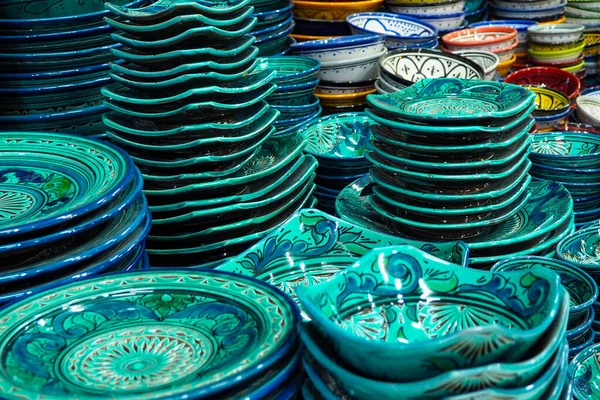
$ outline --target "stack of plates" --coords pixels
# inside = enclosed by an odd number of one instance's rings
[[[255,46],[259,49],[259,55],[264,56],[268,56],[283,55],[294,41],[289,36],[295,27],[292,11],[293,4],[288,0],[251,0],[249,5],[254,7],[252,16],[258,20],[251,32],[256,38]]]
[[[341,271],[330,281],[307,287],[299,286],[296,291],[300,304],[311,320],[299,325],[300,338],[304,346],[303,363],[309,378],[303,388],[304,399],[339,398],[393,400],[400,398],[410,400],[428,398],[469,399],[512,398],[549,399],[569,398],[566,376],[569,348],[565,339],[569,307],[569,297],[556,273],[540,267],[508,273],[472,270],[444,261],[410,246],[394,246],[371,251],[349,268]]]
[[[532,116],[534,95],[526,89],[517,86],[485,81],[465,81],[448,78],[423,80],[402,91],[387,95],[371,96],[367,99],[372,107],[365,112],[377,125],[372,125],[366,157],[372,164],[371,174],[348,186],[337,198],[336,209],[340,217],[372,229],[407,237],[435,240],[463,239],[471,248],[471,267],[483,268],[508,256],[526,254],[545,254],[552,251],[553,246],[573,228],[572,200],[567,190],[560,184],[547,181],[532,182],[528,174],[531,163],[527,158],[531,148],[530,130],[534,123]]]
[[[521,20],[534,20],[539,22],[556,21],[564,16],[567,3],[567,0],[537,0],[522,2],[515,0],[490,0],[490,14],[494,19]]]
[[[371,121],[364,113],[341,113],[328,116],[310,122],[298,131],[298,135],[306,139],[308,143],[305,152],[315,157],[319,164],[315,181],[317,185],[315,195],[318,201],[318,207],[328,213],[335,214],[335,202],[339,192],[349,184],[368,172],[370,166],[364,155],[365,147]]]
[[[321,68],[318,74],[319,84],[315,93],[319,99],[325,114],[362,111],[366,104],[366,96],[375,92],[375,80],[377,76],[377,64],[379,60],[387,51],[383,36],[374,34],[364,34],[333,39],[302,42],[292,46],[290,50],[293,54],[309,57],[321,62]]]
[[[586,32],[584,35],[584,41],[586,45],[583,52],[586,71],[586,78],[583,83],[584,86],[591,87],[598,85],[598,73],[600,69],[600,33],[596,32]]]
[[[102,18],[109,13],[104,8],[104,2],[71,2],[42,0],[31,3],[26,1],[0,2],[0,58],[0,126],[5,130],[62,132],[88,136],[103,136],[104,132],[101,117],[106,108],[102,104],[101,87],[109,82],[108,71],[108,62],[116,60],[110,49],[118,47],[109,36],[113,29]],[[144,0],[135,0],[128,5],[142,4]],[[128,1],[116,1],[117,5]]]
[[[575,221],[578,227],[600,219],[600,185],[599,181],[600,173],[600,141],[597,135],[573,132],[550,132],[533,135],[533,149],[530,155],[532,163],[531,174],[536,177],[561,182],[571,193],[574,201]]]
[[[541,267],[551,270],[559,275],[564,289],[569,293],[570,303],[566,336],[569,346],[569,358],[573,358],[584,348],[592,344],[595,338],[595,330],[593,326],[595,320],[600,318],[595,317],[596,311],[593,306],[598,298],[598,286],[592,277],[585,271],[565,261],[541,257],[515,257],[498,263],[491,270],[495,272],[506,272],[524,270]]]
[[[5,355],[0,375],[0,391],[6,400],[41,397],[67,399],[97,398],[174,399],[294,399],[302,383],[301,367],[296,326],[299,321],[298,307],[285,294],[268,284],[228,272],[179,270],[148,270],[84,280],[41,293],[5,308],[0,313],[0,351]]]
[[[263,101],[277,89],[272,81],[277,72],[260,66],[255,57],[258,50],[252,46],[255,38],[247,33],[257,21],[248,15],[251,10],[244,1],[232,6],[207,6],[200,3],[172,3],[165,8],[150,8],[146,10],[114,9],[130,20],[114,38],[133,46],[120,51],[130,63],[113,67],[113,77],[117,84],[103,88],[107,106],[113,111],[105,115],[109,138],[129,152],[143,174],[146,193],[154,219],[148,246],[153,266],[206,265],[236,254],[245,246],[261,238],[309,201],[315,186],[312,182],[316,161],[311,157],[302,157],[303,139],[271,139],[276,129],[273,125],[280,113]],[[179,24],[181,18],[191,19],[189,23]]]
[[[322,111],[319,100],[314,93],[316,87],[319,82],[317,76],[320,66],[320,62],[309,57],[295,56],[283,56],[279,57],[271,57],[259,59],[259,68],[265,70],[276,70],[277,74],[273,80],[277,87],[274,93],[270,94],[266,99],[272,109],[277,109],[280,113],[274,124],[276,129],[275,136],[295,135],[299,127],[312,119],[320,116]]]
[[[0,304],[89,276],[111,271],[121,271],[147,267],[144,248],[151,221],[145,197],[142,193],[142,178],[129,156],[122,151],[105,143],[76,136],[47,133],[3,132],[0,147],[2,216],[0,224],[0,254],[3,260],[0,275]]]

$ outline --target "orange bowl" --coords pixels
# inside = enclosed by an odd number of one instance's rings
[[[379,10],[385,0],[372,0],[349,2],[344,1],[340,2],[328,2],[312,1],[294,0],[294,4],[293,13],[296,18],[317,20],[338,21],[345,21],[346,17],[351,14],[361,12],[371,12]]]

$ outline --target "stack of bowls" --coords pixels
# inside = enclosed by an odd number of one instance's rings
[[[600,218],[600,184],[598,180],[600,173],[600,141],[597,135],[574,132],[551,132],[535,134],[533,138],[533,150],[529,156],[532,163],[531,176],[561,182],[571,193],[574,201],[575,221],[578,227],[585,225]]]
[[[259,50],[259,55],[265,56],[283,55],[294,41],[289,36],[297,24],[293,21],[292,4],[289,0],[285,1],[279,0],[250,0],[250,6],[254,7],[252,16],[257,19],[256,25],[252,29],[251,34],[256,37],[255,45]]]
[[[583,79],[585,72],[585,63],[583,57],[583,51],[585,47],[585,43],[583,39],[584,28],[582,25],[570,24],[546,24],[528,27],[529,47],[528,51],[530,60],[533,65],[557,67],[574,74],[580,79]]]
[[[153,216],[152,231],[148,238],[148,250],[153,266],[209,266],[238,253],[246,246],[260,239],[308,202],[314,189],[313,174],[317,164],[314,158],[300,154],[305,142],[294,137],[276,139],[274,123],[280,114],[264,100],[278,88],[273,82],[276,72],[256,59],[257,48],[253,47],[254,37],[244,33],[255,25],[255,18],[249,17],[232,25],[227,22],[239,14],[249,15],[247,1],[230,6],[195,3],[172,3],[166,8],[118,9],[118,13],[129,19],[122,30],[129,33],[114,34],[115,39],[133,47],[120,50],[124,58],[137,61],[114,67],[112,77],[117,83],[102,89],[110,112],[104,116],[110,139],[126,149],[143,173],[145,189]],[[194,15],[190,24],[178,24],[180,17]],[[173,23],[177,28],[158,29]],[[188,36],[193,42],[180,39]]]
[[[519,70],[512,73],[504,79],[504,82],[519,85],[531,85],[548,88],[559,92],[568,97],[571,107],[575,107],[575,99],[580,95],[581,83],[579,79],[573,74],[558,68],[552,67],[533,67]]]
[[[487,51],[491,52],[497,55],[499,59],[497,70],[501,77],[506,76],[516,59],[515,52],[519,44],[517,37],[517,31],[515,28],[502,26],[485,26],[483,27],[471,28],[460,30],[447,34],[442,37],[443,49],[449,52],[470,50]]]
[[[561,286],[559,276],[544,268],[510,272],[477,271],[446,262],[411,246],[384,247],[369,252],[350,268],[340,272],[331,281],[307,287],[298,287],[296,292],[302,307],[311,320],[299,325],[300,338],[304,345],[303,363],[309,378],[303,389],[304,399],[339,398],[391,400],[400,398],[409,400],[429,398],[469,399],[512,398],[553,399],[570,395],[563,392],[568,361],[568,346],[565,340],[570,298]],[[503,291],[490,287],[491,282],[502,282]],[[509,288],[514,300],[508,301],[504,294]]]
[[[513,28],[517,30],[517,39],[519,40],[519,44],[515,50],[516,59],[515,64],[520,64],[527,62],[528,56],[527,52],[528,48],[528,35],[527,30],[529,26],[538,25],[538,21],[528,20],[494,20],[490,21],[484,21],[471,24],[468,26],[472,28],[487,26],[504,26]]]
[[[524,88],[493,82],[447,78],[422,80],[404,90],[388,95],[370,96],[368,115],[381,125],[372,127],[372,136],[365,156],[372,164],[371,174],[376,184],[373,189],[372,206],[388,223],[393,230],[409,237],[448,240],[474,238],[513,216],[527,201],[530,163],[527,159],[532,141],[523,131],[528,132],[531,124],[529,117],[535,96]],[[474,157],[473,151],[463,147],[471,138],[458,136],[454,137],[451,156],[440,157],[427,151],[410,150],[396,145],[395,140],[401,134],[393,128],[398,121],[426,126],[453,125],[485,126],[489,124],[504,125],[517,119],[523,122],[514,133],[520,138],[510,146],[484,150],[487,155]],[[486,198],[485,205],[476,203],[478,198]],[[423,201],[428,196],[432,196],[432,201]],[[492,108],[483,104],[494,104]],[[486,92],[484,97],[477,94]]]
[[[492,272],[507,272],[532,269],[541,267],[554,272],[560,276],[561,284],[569,295],[570,303],[566,336],[569,346],[569,358],[576,356],[581,350],[594,342],[595,332],[592,326],[595,316],[595,311],[593,307],[598,297],[598,286],[592,277],[585,271],[565,261],[542,257],[514,257],[498,263],[492,268]]]
[[[437,28],[440,34],[444,34],[460,28],[466,25],[466,16],[468,11],[465,6],[465,0],[448,0],[418,1],[414,2],[404,0],[406,4],[386,2],[386,9],[390,12],[417,18]]]
[[[368,172],[370,165],[364,156],[369,127],[372,122],[364,113],[341,113],[327,116],[310,122],[298,131],[298,135],[306,139],[308,143],[304,152],[315,157],[319,164],[316,173],[315,182],[317,186],[314,194],[318,201],[318,208],[331,214],[335,214],[335,202],[339,192],[349,184]]]
[[[585,25],[587,31],[593,32],[600,30],[600,7],[596,0],[568,0],[568,5],[566,9],[566,21],[569,23]]]
[[[582,122],[591,126],[596,129],[600,129],[600,97],[596,96],[580,96],[576,101],[577,107],[576,112],[578,120]]]
[[[540,22],[554,21],[564,16],[567,3],[567,0],[536,0],[524,2],[520,2],[515,0],[490,0],[490,15],[495,19],[532,20]]]
[[[142,177],[129,156],[121,150],[106,143],[73,135],[48,133],[6,132],[2,134],[0,149],[2,155],[1,194],[4,203],[0,231],[0,251],[3,261],[0,277],[0,305],[5,303],[90,276],[113,271],[125,271],[147,267],[145,256],[145,241],[152,221],[142,189]]]
[[[257,68],[264,70],[274,70],[278,72],[272,82],[277,85],[277,89],[265,99],[271,108],[279,111],[279,115],[274,123],[276,137],[295,135],[298,128],[311,119],[319,117],[322,111],[319,101],[314,92],[318,82],[317,76],[320,66],[320,62],[311,58],[299,56],[279,56],[259,59]]]
[[[295,398],[302,384],[301,364],[296,327],[300,318],[297,306],[289,297],[271,285],[236,274],[219,271],[179,269],[137,271],[83,280],[44,292],[10,305],[0,311],[0,351],[7,356],[10,369],[0,371],[0,390],[5,400],[42,397],[61,399],[108,398],[157,400],[162,399],[200,399],[204,398],[233,399]]]
[[[598,85],[598,75],[600,64],[600,60],[599,56],[600,50],[600,33],[592,32],[586,32],[584,35],[584,41],[586,45],[583,52],[586,71],[586,80],[583,82],[584,86],[591,87]]]
[[[438,41],[438,29],[432,25],[419,19],[394,13],[378,12],[370,13],[358,13],[350,15],[346,19],[354,35],[365,34],[376,34],[386,36],[386,47],[391,50],[399,48],[433,48],[437,47]]]
[[[313,40],[350,35],[351,31],[346,23],[346,18],[353,13],[364,12],[374,12],[379,10],[384,0],[335,1],[326,1],[294,0],[294,7],[293,11],[296,24],[294,31],[294,37],[300,40]]]
[[[317,75],[319,83],[315,93],[323,108],[323,114],[334,114],[338,113],[362,111],[365,107],[367,95],[375,92],[374,84],[377,77],[377,65],[379,60],[387,51],[383,35],[358,35],[326,40],[308,41],[293,45],[290,50],[292,54],[305,56],[320,61],[321,67]]]
[[[465,19],[468,24],[489,20],[489,11],[488,2],[483,0],[467,0],[466,4],[467,12]]]
[[[42,131],[72,133],[85,136],[105,136],[101,118],[106,109],[102,104],[101,87],[109,82],[108,63],[117,59],[111,52],[111,48],[117,47],[109,36],[113,29],[102,19],[107,13],[102,2],[81,2],[69,3],[42,0],[33,4],[26,1],[0,2],[0,96],[0,127],[5,130]],[[131,5],[143,4],[144,0],[136,0],[130,3],[126,1],[115,1],[120,5],[127,3]]]
[[[483,80],[486,76],[483,68],[477,63],[465,57],[436,50],[416,49],[410,50],[395,50],[384,55],[379,61],[379,78],[377,82],[377,88],[380,93],[392,93],[405,88],[423,79],[450,77],[454,78]],[[492,75],[496,72],[493,67]]]
[[[538,128],[538,132],[543,132],[555,129],[556,126],[565,122],[571,110],[571,103],[567,95],[559,91],[544,86],[522,85],[532,91],[536,96],[535,100],[536,108],[532,114],[536,121]]]

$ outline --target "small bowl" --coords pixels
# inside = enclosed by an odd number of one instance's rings
[[[465,20],[466,15],[466,11],[463,11],[456,13],[435,15],[419,16],[421,20],[426,22],[437,28],[439,32],[453,31],[462,27]]]
[[[518,39],[515,39],[515,41],[513,44],[502,49],[497,50],[493,50],[493,53],[497,55],[499,58],[500,62],[505,62],[511,60],[515,54],[517,47],[518,49],[519,43]]]
[[[579,399],[593,399],[595,391],[600,380],[599,372],[600,368],[600,343],[583,348],[579,353],[575,355],[569,366],[568,375],[573,383],[573,397]]]
[[[338,1],[332,2],[316,1],[294,0],[294,4],[293,13],[296,18],[318,20],[343,21],[350,15],[354,13],[375,11],[380,8],[384,0],[372,0],[349,2]]]
[[[585,46],[585,42],[579,42],[578,47],[570,48],[560,51],[537,51],[529,48],[528,53],[530,58],[537,62],[538,61],[546,62],[561,63],[574,62],[580,57]]]
[[[593,126],[596,128],[600,128],[600,97],[592,96],[581,96],[576,99],[577,109],[577,115],[582,122]]]
[[[422,17],[427,17],[460,13],[464,11],[466,0],[460,0],[458,1],[450,1],[430,3],[410,4],[392,4],[386,1],[386,9],[393,13],[410,15],[418,18]]]
[[[376,89],[374,88],[364,91],[355,93],[343,94],[322,94],[316,93],[316,95],[319,99],[320,103],[323,107],[331,107],[346,106],[350,107],[354,106],[365,105],[366,103],[366,96],[370,94],[376,93]]]
[[[442,42],[446,48],[453,51],[471,49],[483,50],[492,52],[501,50],[511,46],[516,42],[517,30],[510,27],[492,26],[486,27],[471,28],[459,30],[442,36]]]
[[[356,36],[349,36],[330,39],[306,41],[295,44],[290,47],[290,53],[294,55],[298,55],[312,58],[324,62],[338,61],[355,59],[358,56],[362,57],[381,53],[385,48],[385,37],[380,35],[358,35]]]
[[[498,65],[497,71],[500,77],[503,78],[507,76],[510,72],[511,69],[517,58],[516,55],[512,55],[514,56],[509,60]]]
[[[532,26],[527,29],[528,37],[531,42],[541,44],[547,44],[551,45],[572,43],[577,42],[582,39],[584,32],[584,26],[577,24],[549,24],[547,25],[538,25]]]
[[[438,32],[437,28],[418,19],[392,13],[373,12],[369,13],[358,13],[350,15],[346,19],[351,28],[353,34],[359,34],[372,33],[385,35],[388,47],[413,43],[418,43],[427,42],[437,38]]]
[[[543,52],[562,52],[579,48],[584,42],[581,40],[576,42],[559,44],[543,44],[529,43],[529,49],[533,50],[533,51],[542,53]]]
[[[539,23],[537,21],[529,20],[494,20],[490,21],[485,21],[473,23],[469,25],[470,28],[474,28],[488,26],[502,26],[511,27],[517,30],[517,38],[522,45],[526,45],[528,41],[527,28],[533,25],[537,25]]]
[[[490,272],[463,268],[436,258],[411,246],[396,246],[371,251],[351,267],[342,272],[328,282],[308,287],[297,287],[297,297],[319,333],[331,344],[342,359],[363,375],[390,381],[406,382],[433,377],[445,371],[485,365],[500,359],[506,362],[519,361],[551,326],[560,307],[564,294],[558,275],[542,268],[498,274]],[[479,318],[460,318],[467,309]],[[451,349],[487,349],[484,351],[447,351]],[[436,362],[442,354],[447,361],[442,364]],[[492,282],[501,283],[501,290]],[[439,367],[429,368],[432,362]],[[363,322],[369,321],[367,330]]]
[[[506,10],[523,11],[527,11],[533,13],[537,11],[542,11],[554,8],[558,6],[563,6],[564,0],[540,0],[528,2],[517,2],[501,0],[491,0],[491,4],[496,8]]]
[[[502,271],[507,272],[511,271],[529,269],[535,266],[543,267],[551,270],[555,272],[560,276],[562,285],[569,294],[570,305],[569,312],[569,320],[582,314],[593,305],[598,296],[598,287],[594,280],[584,271],[566,262],[554,259],[531,256],[528,257],[514,257],[500,262],[494,265],[491,270],[494,272],[498,272]]]
[[[561,92],[568,96],[569,100],[573,103],[575,99],[579,94],[581,88],[581,84],[578,78],[571,73],[562,70],[558,68],[546,67],[532,67],[515,71],[505,78],[504,82],[520,85],[533,85],[550,88]]]
[[[274,82],[287,84],[300,83],[313,78],[317,74],[320,67],[320,62],[309,57],[295,56],[283,56],[279,57],[273,57],[259,58],[258,69],[274,69],[278,73],[273,79]]]
[[[536,108],[533,113],[534,117],[554,116],[555,115],[561,114],[570,109],[570,101],[566,95],[561,92],[546,87],[529,85],[521,85],[527,88],[536,94],[535,102]]]
[[[414,50],[394,50],[381,57],[379,61],[379,68],[381,73],[385,73],[392,80],[405,86],[408,86],[422,79],[446,77],[466,79],[475,79],[482,80],[485,76],[483,69],[476,63],[462,56],[435,50],[422,49]]]
[[[377,77],[377,67],[379,59],[388,51],[384,48],[380,53],[350,60],[334,61],[321,63],[321,68],[317,76],[322,81],[349,82],[366,81],[375,80]]]
[[[575,232],[567,236],[559,242],[556,248],[556,256],[560,259],[572,263],[587,272],[593,277],[599,276],[600,272],[600,255],[597,250],[600,243],[600,233],[597,226],[593,226]]]
[[[498,68],[500,61],[497,55],[491,52],[486,51],[470,50],[461,50],[454,53],[473,61],[482,67],[484,71],[484,76],[486,80],[493,80]]]

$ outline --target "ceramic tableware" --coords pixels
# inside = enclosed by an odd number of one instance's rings
[[[573,392],[577,398],[586,399],[593,399],[598,391],[598,363],[596,355],[600,346],[596,344],[585,349],[576,355],[569,366],[569,373],[573,380]]]
[[[484,51],[468,50],[461,51],[457,51],[454,53],[464,57],[478,64],[484,71],[484,76],[486,80],[494,80],[495,75],[500,62],[500,60],[497,55],[491,52]]]
[[[574,75],[559,68],[547,67],[533,67],[519,70],[512,73],[505,78],[504,82],[521,85],[527,85],[544,86],[561,92],[568,96],[569,99],[572,103],[579,95],[581,84],[578,78]]]
[[[416,18],[390,13],[373,13],[358,13],[349,15],[346,19],[354,34],[374,33],[386,36],[386,43],[388,47],[394,47],[414,43],[421,43],[429,41],[436,38],[438,31],[435,27]]]
[[[582,96],[576,99],[577,109],[577,114],[580,119],[584,122],[595,127],[600,127],[600,115],[598,114],[600,110],[600,100],[593,96]]]
[[[516,29],[509,27],[497,27],[484,27],[472,28],[460,30],[447,34],[442,37],[442,41],[445,47],[451,51],[460,50],[475,49],[495,52],[506,48],[519,41],[516,39],[517,33]]]
[[[598,243],[598,227],[591,226],[576,232],[566,237],[557,245],[556,252],[556,256],[561,259],[572,263],[578,266],[593,276],[597,276],[596,266],[598,263],[598,257],[595,250]]]

